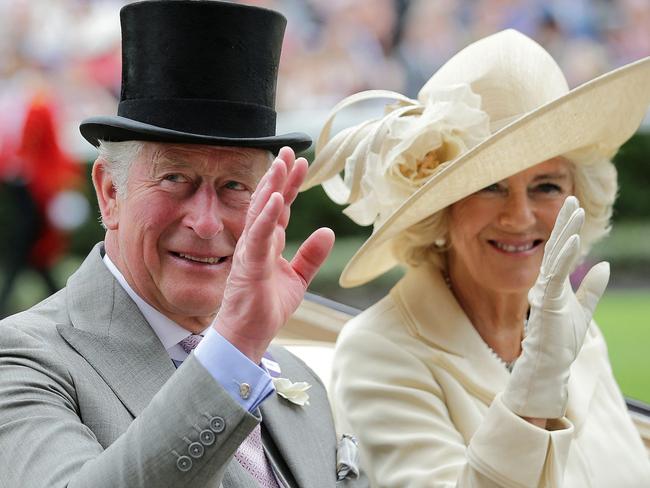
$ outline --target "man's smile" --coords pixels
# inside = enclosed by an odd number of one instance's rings
[[[188,261],[197,263],[210,264],[210,265],[223,263],[232,256],[202,256],[194,255],[186,253],[178,252],[171,252],[172,255],[178,258]]]

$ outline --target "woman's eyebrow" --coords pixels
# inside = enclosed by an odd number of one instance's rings
[[[569,176],[568,172],[562,171],[557,171],[559,172],[547,173],[541,174],[534,177],[533,181],[544,180],[561,180],[568,179],[568,175]]]

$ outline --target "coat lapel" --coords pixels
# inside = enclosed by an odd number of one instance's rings
[[[457,378],[465,388],[487,405],[491,404],[496,394],[504,390],[509,379],[510,374],[485,343],[458,304],[439,271],[425,267],[411,269],[390,293],[407,319],[410,333],[430,346],[435,346],[431,351],[431,360]],[[597,359],[606,353],[603,339],[592,328],[588,333],[578,358],[572,366],[569,387],[571,392],[566,415],[574,423],[577,430],[581,427],[596,387],[599,376],[593,367],[603,362]],[[422,290],[430,287],[427,300],[422,300]]]
[[[437,269],[423,266],[409,269],[405,276],[391,291],[391,295],[407,320],[407,327],[412,335],[419,338],[430,351],[431,361],[448,371],[463,384],[465,388],[487,405],[490,405],[496,394],[504,389],[510,374],[482,339],[465,314],[448,288],[441,274]],[[423,299],[423,290],[427,290],[427,299]]]
[[[102,260],[102,248],[100,243],[94,248],[76,273],[68,280],[66,297],[71,325],[61,324],[57,326],[60,334],[98,373],[115,393],[132,415],[136,417],[150,402],[152,398],[175,371],[174,367],[161,343],[134,303],[108,270]]]

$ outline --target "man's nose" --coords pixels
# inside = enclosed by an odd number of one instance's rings
[[[218,196],[213,188],[206,185],[198,188],[197,190],[186,203],[186,212],[184,220],[185,225],[190,228],[202,239],[209,239],[213,238],[223,230],[224,226],[221,211],[222,211]]]
[[[535,224],[536,220],[535,208],[534,204],[525,192],[514,192],[509,194],[501,210],[499,217],[499,224],[510,230],[519,231],[526,230]]]

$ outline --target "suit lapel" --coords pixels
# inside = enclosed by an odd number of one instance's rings
[[[134,303],[105,266],[101,257],[101,245],[97,245],[76,273],[67,282],[67,303],[71,325],[57,325],[59,333],[98,373],[111,388],[129,411],[135,417],[150,403],[151,399],[165,383],[175,370],[165,349]]]
[[[274,463],[290,484],[294,481],[298,487],[320,486],[329,483],[334,486],[335,482],[336,456],[334,428],[324,388],[314,389],[310,393],[310,405],[302,406],[296,405],[274,394],[261,405],[263,426],[273,442],[282,461]],[[304,381],[314,383],[313,379],[307,375],[305,367],[299,364],[283,349],[273,348],[274,357],[282,366],[282,376],[295,381]],[[283,468],[288,469],[289,473],[284,472]],[[269,453],[274,456],[272,449]]]
[[[263,404],[261,408],[263,423],[269,436],[275,445],[277,452],[273,449],[266,449],[274,466],[286,479],[294,479],[298,486],[302,487],[307,486],[308,477],[304,471],[305,466],[301,464],[310,458],[303,459],[301,454],[305,445],[304,440],[295,438],[296,434],[310,435],[310,426],[303,426],[301,421],[295,418],[293,408],[287,405],[282,405],[286,402],[280,399],[277,394],[273,394]],[[285,465],[277,459],[278,453]],[[318,468],[307,467],[307,474],[309,470]],[[289,469],[289,474],[284,470]],[[287,430],[291,432],[287,436]]]

